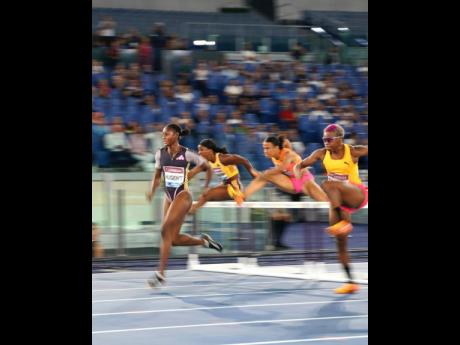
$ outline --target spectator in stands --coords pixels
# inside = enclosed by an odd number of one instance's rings
[[[308,85],[306,80],[304,79],[302,79],[298,85],[297,89],[296,90],[300,97],[305,97],[306,95],[307,94],[312,91],[312,90],[311,86]]]
[[[331,114],[333,113],[335,108],[339,106],[339,104],[336,97],[334,97],[327,100],[326,100],[325,104],[327,111]]]
[[[235,149],[235,132],[233,126],[229,125],[230,124],[225,124],[224,129],[224,133],[220,138],[216,138],[216,143],[219,143],[220,147],[226,147],[229,152],[233,152]]]
[[[345,144],[352,145],[360,145],[357,133],[356,132],[352,132],[351,134],[350,132],[349,138],[345,139],[344,142]]]
[[[96,59],[92,59],[92,74],[100,74],[104,73],[104,69],[101,61],[100,61]]]
[[[93,125],[102,126],[106,125],[106,120],[104,116],[104,113],[100,112],[97,112],[93,111],[92,114],[92,123]]]
[[[156,102],[155,96],[151,94],[146,94],[143,101],[143,105],[145,106],[142,118],[142,124],[148,124],[156,122],[161,121],[161,108]]]
[[[326,65],[335,64],[339,64],[340,62],[340,53],[338,48],[337,47],[334,47],[330,48],[327,54],[325,59],[325,63]]]
[[[302,116],[307,116],[307,109],[305,101],[299,98],[297,98],[296,100],[295,98],[294,110],[294,114],[297,119]]]
[[[207,63],[202,62],[198,63],[197,68],[193,70],[193,74],[195,82],[196,88],[200,91],[203,96],[208,96],[208,92],[207,81],[209,72],[206,64]]]
[[[192,117],[190,112],[186,111],[184,111],[180,113],[180,116],[178,120],[178,124],[182,127],[181,128],[189,129],[191,133],[192,133],[195,128],[196,125],[195,122]]]
[[[209,99],[206,97],[201,97],[199,101],[195,105],[196,112],[198,112],[200,110],[204,110],[209,111],[210,109]]]
[[[137,63],[131,63],[129,66],[128,70],[126,71],[125,76],[127,80],[131,80],[140,79],[142,74],[141,68],[139,64]]]
[[[194,96],[192,92],[192,87],[189,85],[180,85],[177,90],[176,97],[180,99],[185,103],[187,104],[191,104],[193,102],[194,98]]]
[[[143,67],[147,65],[151,65],[153,60],[152,53],[152,48],[147,38],[143,37],[139,45],[138,50],[138,58],[139,64]]]
[[[288,129],[286,128],[291,128],[296,125],[297,121],[297,120],[295,116],[291,105],[289,100],[287,99],[282,99],[281,101],[279,115],[280,124],[281,128]]]
[[[300,60],[301,60],[304,54],[304,49],[300,43],[296,42],[292,47],[290,53],[293,58],[294,59],[299,61]]]
[[[131,80],[130,80],[127,87],[126,87],[130,92],[131,97],[134,97],[138,99],[142,98],[144,95],[144,93],[141,82],[139,79],[133,79]]]
[[[257,55],[254,50],[251,43],[249,42],[247,42],[244,47],[244,50],[241,51],[241,55],[245,64],[252,64],[256,62],[257,56]]]
[[[143,129],[140,125],[136,123],[133,127],[134,127],[134,133],[130,135],[129,139],[129,143],[130,149],[132,155],[138,162],[144,171],[153,171],[154,166],[153,164],[154,158],[154,154],[148,150],[147,140],[144,135]]]
[[[122,97],[123,91],[127,85],[127,83],[125,79],[122,75],[113,75],[112,78],[112,97],[120,99]]]
[[[106,53],[106,68],[107,66],[109,72],[113,71],[114,68],[117,64],[120,58],[120,42],[116,39],[115,38],[110,44],[109,48],[107,48]]]
[[[122,76],[123,78],[127,78],[128,72],[124,64],[124,63],[121,62],[117,64],[112,72],[113,77],[114,76],[116,75],[118,76]]]
[[[236,64],[230,63],[229,63],[226,61],[222,63],[220,67],[222,76],[223,76],[229,79],[233,79],[238,77],[239,76],[239,72],[236,66]]]
[[[307,72],[306,65],[303,63],[298,62],[294,63],[294,82],[300,82],[301,80],[305,80],[307,77]]]
[[[239,110],[235,110],[234,112],[233,110],[229,119],[227,119],[226,123],[230,125],[241,125],[243,122],[241,113]]]
[[[153,60],[152,64],[156,72],[162,71],[161,52],[166,46],[166,35],[164,31],[164,25],[161,23],[156,23],[151,34],[149,35],[150,39],[150,43],[152,48],[153,54]]]
[[[268,138],[269,133],[265,124],[258,124],[255,129],[256,136],[259,143],[263,141],[267,136]]]
[[[177,77],[186,80],[188,84],[190,84],[192,79],[192,69],[193,71],[192,64],[192,59],[190,56],[186,56],[181,59],[181,62],[177,71]]]
[[[147,141],[149,152],[155,152],[163,146],[162,130],[164,126],[164,124],[160,122],[161,123],[151,123],[147,125],[146,134],[145,132],[144,137]]]
[[[236,79],[232,79],[229,83],[224,89],[224,94],[230,99],[235,99],[237,100],[242,93],[243,92],[243,88],[239,85],[239,81]]]
[[[105,79],[103,79],[99,81],[98,90],[98,96],[102,98],[110,98],[111,94],[111,89],[107,80]]]
[[[293,150],[297,153],[303,158],[306,148],[299,136],[299,132],[295,129],[290,129],[288,132],[286,137],[288,138],[291,144]]]
[[[324,104],[320,102],[316,102],[315,108],[309,113],[310,118],[316,119],[320,118],[321,120],[330,121],[332,118],[331,114],[327,111],[325,106]]]
[[[116,36],[116,24],[110,16],[106,16],[98,23],[97,27],[99,34],[103,41],[106,46],[109,46]]]
[[[221,109],[222,110],[217,111],[216,115],[214,119],[215,124],[216,123],[220,123],[222,124],[226,123],[227,117],[227,116],[225,111]]]
[[[326,78],[324,82],[325,85],[324,86],[326,90],[326,92],[335,96],[338,92],[339,91],[335,84],[333,79],[331,78]]]
[[[124,37],[126,41],[126,45],[128,49],[130,49],[137,50],[141,42],[142,38],[139,32],[136,28],[131,28],[130,32]]]
[[[172,34],[167,38],[166,48],[170,50],[181,50],[186,48],[185,44],[184,46],[184,41],[174,34]]]
[[[244,83],[243,88],[241,95],[241,97],[244,97],[248,99],[255,99],[256,97],[257,92],[256,87],[252,80],[251,79],[247,79]]]
[[[323,87],[321,87],[318,93],[317,99],[322,101],[326,101],[332,98],[335,98],[335,96],[334,94],[329,92],[325,84]]]
[[[312,73],[310,76],[309,80],[308,80],[307,84],[315,87],[319,89],[320,88],[324,86],[324,82],[321,79],[317,73]]]
[[[114,124],[110,133],[106,134],[104,137],[104,145],[106,149],[110,152],[110,157],[111,165],[119,167],[125,167],[133,165],[136,162],[131,155],[129,144],[125,133],[125,129],[122,125],[118,124]]]

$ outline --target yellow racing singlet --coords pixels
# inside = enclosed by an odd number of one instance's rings
[[[282,165],[286,156],[292,152],[295,156],[294,162],[291,162],[288,167],[284,172],[285,174],[290,176],[293,175],[293,169],[295,165],[302,162],[302,158],[295,152],[287,148],[283,148],[282,150],[281,148],[279,159],[271,158],[274,165],[277,166]]]
[[[215,158],[215,162],[209,162],[210,165],[213,170],[213,172],[221,178],[223,182],[225,182],[232,177],[239,174],[239,171],[236,165],[223,165],[221,162],[219,157],[220,153],[216,153]]]
[[[216,153],[216,158],[214,163],[209,161],[209,163],[215,174],[219,176],[222,180],[224,184],[227,184],[227,190],[228,194],[231,198],[235,198],[237,196],[241,194],[241,187],[240,183],[238,179],[236,179],[229,181],[229,179],[239,174],[239,171],[236,165],[223,165],[219,157],[220,153]]]
[[[328,179],[334,181],[348,181],[352,183],[358,184],[362,184],[361,180],[359,176],[358,163],[353,162],[351,154],[350,146],[348,144],[344,144],[345,153],[342,159],[332,159],[330,151],[326,150],[325,156],[323,160],[323,164],[327,172]]]

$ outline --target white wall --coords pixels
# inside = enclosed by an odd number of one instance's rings
[[[218,11],[220,7],[236,6],[240,7],[245,5],[245,0],[92,0],[92,7],[109,8],[143,9],[163,10],[180,11],[213,12]]]
[[[368,12],[368,0],[275,0],[275,18],[280,19],[302,19],[302,12],[307,10],[326,11],[343,11],[364,12]]]

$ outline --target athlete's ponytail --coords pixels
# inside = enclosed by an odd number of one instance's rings
[[[268,137],[263,141],[271,143],[275,146],[277,146],[281,149],[283,149],[283,144],[285,140],[285,137],[282,135],[278,136],[270,136]]]
[[[169,124],[165,127],[169,130],[171,130],[175,132],[180,136],[178,137],[183,137],[191,133],[190,132],[188,129],[181,129],[181,127],[175,124],[171,123],[172,124]]]
[[[211,139],[204,139],[198,144],[212,150],[213,151],[216,153],[220,153],[227,154],[228,152],[226,148],[224,147],[218,147],[215,142]]]

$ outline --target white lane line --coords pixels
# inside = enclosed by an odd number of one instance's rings
[[[92,314],[93,317],[105,316],[122,315],[143,314],[152,313],[175,312],[205,310],[227,309],[238,308],[255,308],[262,307],[281,306],[304,305],[322,304],[341,303],[368,302],[368,299],[359,299],[357,300],[336,300],[318,301],[300,302],[278,303],[263,304],[235,305],[226,306],[208,307],[186,308],[156,310],[127,311],[121,312],[104,313],[100,313]]]
[[[132,282],[139,281],[147,279],[152,276],[152,272],[148,274],[143,277],[131,278],[118,278],[110,277],[112,278],[107,277],[107,279],[95,279],[93,276],[92,282],[93,284],[102,283],[127,283],[127,281]],[[166,277],[169,281],[173,281],[175,282],[181,280],[192,280],[209,279],[216,280],[217,277],[214,275],[210,275],[206,276],[199,276],[195,277],[193,276],[189,277],[173,276],[172,277],[168,276]],[[234,275],[230,276],[226,277],[228,278],[234,278]],[[119,280],[114,280],[117,279]]]
[[[116,270],[112,272],[104,272],[96,273],[92,273],[93,275],[102,274],[111,274],[130,273],[138,273],[147,272],[150,270]],[[191,270],[185,269],[173,269],[169,271],[171,272],[180,271],[189,271]],[[107,269],[107,271],[110,271],[110,269]],[[103,270],[105,269],[100,269]]]
[[[357,336],[332,337],[313,338],[299,339],[284,340],[274,341],[256,342],[246,343],[242,343],[222,344],[225,345],[256,345],[277,344],[295,343],[306,342],[328,341],[340,340],[344,340],[357,339],[368,338],[368,335],[359,335]]]
[[[332,290],[329,288],[307,288],[303,289],[295,289],[272,291],[257,291],[225,293],[211,294],[204,294],[186,295],[164,296],[149,297],[133,298],[113,299],[97,300],[93,300],[92,303],[105,303],[109,302],[130,301],[150,300],[169,299],[183,298],[198,297],[210,297],[225,296],[244,295],[267,294],[285,293],[300,292],[314,291],[325,290]],[[360,290],[367,290],[367,287],[362,286]]]
[[[247,321],[239,322],[213,323],[207,324],[198,324],[184,325],[170,326],[150,327],[142,328],[120,329],[113,330],[93,331],[92,334],[102,334],[113,333],[130,332],[147,331],[169,329],[204,327],[229,326],[248,324],[279,323],[283,323],[305,321],[328,320],[341,319],[364,318],[368,317],[367,313],[366,315],[340,316],[310,318],[290,319],[268,320]]]
[[[264,284],[287,283],[303,283],[298,280],[281,280],[277,279],[279,280],[265,281],[246,282],[238,283],[233,283],[229,282],[221,283],[199,284],[181,285],[168,285],[158,288],[161,289],[177,288],[190,287],[203,287],[222,286],[220,285],[229,286],[251,285],[258,284]],[[138,288],[134,288],[112,289],[102,289],[92,290],[92,292],[114,292],[119,291],[142,290],[152,290],[152,288],[146,287]]]

